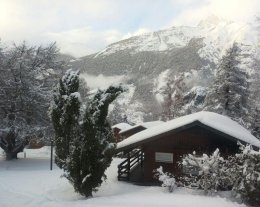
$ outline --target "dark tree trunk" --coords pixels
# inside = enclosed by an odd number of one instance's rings
[[[6,153],[6,160],[18,159],[17,158],[17,153],[9,152],[11,153]]]

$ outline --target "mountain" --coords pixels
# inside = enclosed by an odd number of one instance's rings
[[[214,73],[218,65],[221,58],[227,49],[235,42],[237,42],[244,54],[241,60],[241,68],[250,74],[254,73],[252,66],[255,59],[259,59],[260,33],[260,17],[249,23],[231,22],[214,16],[210,16],[199,23],[196,27],[182,26],[165,29],[132,37],[112,44],[97,53],[80,58],[71,62],[71,66],[89,74],[94,75],[102,74],[105,76],[125,75],[124,82],[130,86],[134,91],[131,95],[131,102],[128,101],[128,107],[132,104],[138,105],[138,109],[141,114],[139,120],[143,118],[144,114],[149,115],[144,119],[157,119],[162,110],[160,102],[155,94],[159,84],[162,85],[165,80],[161,78],[162,83],[158,83],[159,77],[167,71],[167,77],[174,77],[185,73],[185,82],[188,82],[186,93],[192,92],[192,97],[196,97],[196,88],[199,88],[200,93],[209,86],[214,78]],[[129,112],[126,106],[125,113],[130,115],[133,114],[134,108]],[[188,105],[195,101],[191,99]]]

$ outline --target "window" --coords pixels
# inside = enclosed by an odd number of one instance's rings
[[[155,161],[158,162],[173,163],[173,154],[171,153],[155,152]]]

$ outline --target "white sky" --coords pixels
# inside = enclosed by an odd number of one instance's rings
[[[165,28],[175,25],[195,25],[201,20],[212,14],[228,19],[238,21],[246,21],[251,20],[256,13],[260,11],[260,0],[72,0],[0,0],[0,37],[2,42],[14,42],[18,43],[24,40],[31,44],[45,44],[51,42],[56,41],[62,52],[78,56],[90,54],[99,51],[107,45],[114,42],[133,35]]]

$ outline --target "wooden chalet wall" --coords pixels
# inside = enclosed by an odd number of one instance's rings
[[[183,155],[195,151],[199,154],[206,153],[211,153],[217,148],[219,148],[222,156],[226,156],[230,154],[237,152],[238,148],[236,141],[227,138],[220,134],[211,131],[207,129],[200,126],[194,126],[180,132],[169,134],[171,135],[163,136],[155,140],[149,142],[142,145],[142,149],[145,155],[144,162],[144,182],[150,182],[154,181],[154,175],[153,170],[161,166],[162,166],[165,171],[170,172],[177,176],[182,174],[182,169],[178,168],[178,163]],[[173,163],[155,162],[155,152],[173,153]]]

